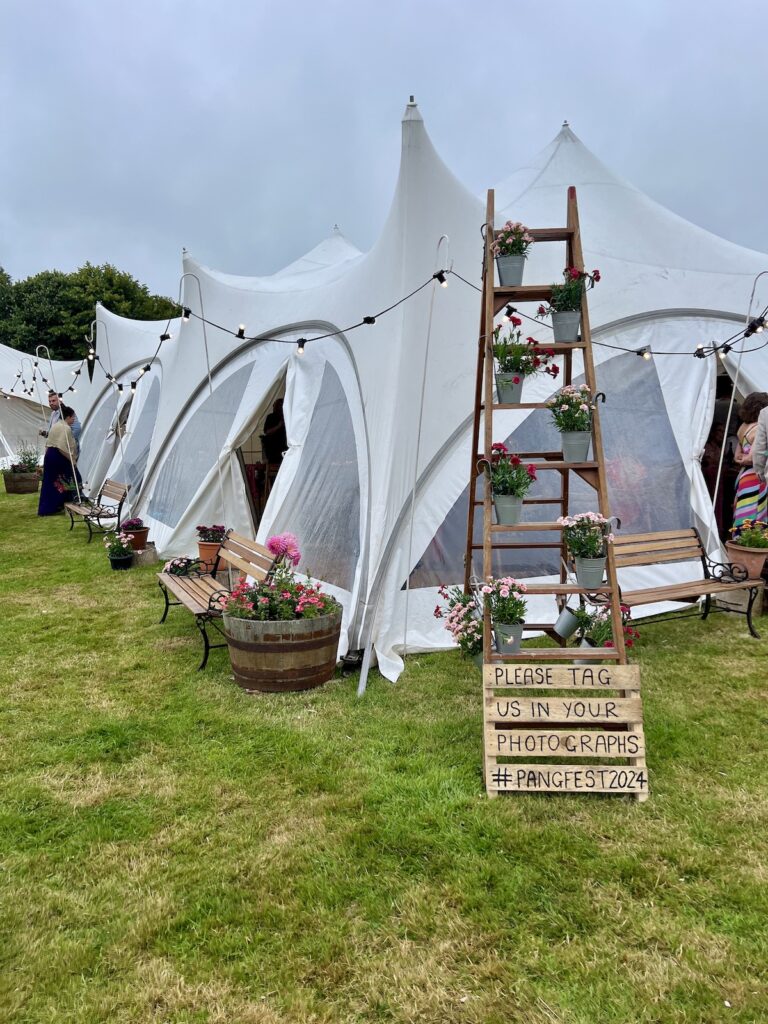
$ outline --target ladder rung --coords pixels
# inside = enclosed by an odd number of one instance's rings
[[[486,664],[497,663],[505,663],[511,661],[544,661],[548,660],[557,661],[576,661],[589,659],[612,660],[619,660],[619,655],[615,648],[588,648],[573,647],[569,648],[534,648],[520,651],[519,653],[502,655],[494,651],[488,660],[483,659]]]
[[[526,586],[528,595],[548,595],[594,593],[609,594],[612,592],[608,585],[604,585],[598,588],[583,588],[573,584],[531,584]]]
[[[491,526],[491,531],[495,533],[500,532],[528,531],[562,530],[562,527],[556,523],[549,521],[547,522],[528,522],[511,525],[507,524],[495,524]]]
[[[505,305],[511,302],[542,301],[550,301],[552,294],[552,285],[520,285],[518,286],[502,286],[494,288],[494,304],[497,312]]]
[[[549,461],[539,461],[531,460],[537,471],[540,470],[585,470],[598,468],[598,463],[594,461],[582,462]],[[524,462],[527,457],[521,454],[520,457]]]
[[[558,542],[553,542],[531,543],[524,540],[519,542],[492,542],[491,547],[492,550],[506,549],[542,549],[546,548],[555,549],[560,549],[562,545]],[[472,548],[478,550],[484,550],[484,544],[473,544]]]
[[[564,502],[564,498],[523,498],[523,505],[550,505],[554,504],[563,506]],[[474,500],[472,504],[475,506],[484,506],[484,500]]]
[[[572,239],[574,233],[572,228],[563,227],[565,228],[527,228],[528,232],[536,242],[561,241],[568,241]]]

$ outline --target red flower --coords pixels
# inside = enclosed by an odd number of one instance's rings
[[[568,277],[572,280],[578,280],[582,276],[580,271],[576,267],[568,268],[567,273]]]
[[[516,375],[511,379],[514,384],[518,384],[522,381],[521,380],[520,376]]]
[[[599,269],[594,269],[591,275],[595,284],[601,280],[601,275]]]
[[[515,316],[511,316],[510,321],[513,327],[520,327],[522,324],[522,320]]]
[[[507,453],[508,450],[504,444],[500,442],[496,442],[492,444],[492,452]]]
[[[530,478],[534,480],[536,479],[536,467],[532,464],[528,464],[526,468],[527,473]]]
[[[541,303],[538,308],[537,314],[538,316],[542,316],[546,315],[547,311],[545,306]]]
[[[520,457],[513,453],[510,457],[510,462],[513,467],[519,466],[521,463]]]

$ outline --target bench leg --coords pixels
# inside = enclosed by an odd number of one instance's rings
[[[710,612],[712,602],[710,593],[705,596],[704,609],[702,616],[701,615],[702,620],[706,620]]]
[[[75,524],[74,517],[71,511],[69,511],[70,523],[70,532],[72,531]]]
[[[206,629],[206,621],[204,617],[200,616],[195,616],[195,622],[203,638],[204,646],[204,653],[201,663],[198,667],[198,671],[203,670],[206,666],[211,646]]]
[[[93,537],[93,531],[91,522],[88,518],[85,521],[88,528],[88,543],[90,543]]]
[[[170,605],[167,589],[163,586],[162,582],[158,580],[158,585],[163,595],[165,603],[164,611],[160,620],[159,619],[159,624],[164,623],[167,617]]]
[[[750,633],[755,638],[759,639],[760,635],[755,628],[752,619],[752,614],[753,606],[758,595],[759,591],[759,587],[750,588],[750,594],[746,614],[747,622]]]

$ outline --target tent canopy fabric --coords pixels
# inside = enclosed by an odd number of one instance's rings
[[[193,316],[171,322],[170,335],[133,396],[119,396],[98,373],[82,399],[93,486],[104,475],[131,480],[130,510],[147,520],[160,553],[170,556],[194,550],[196,524],[215,521],[253,536],[254,522],[239,450],[268,410],[275,394],[284,391],[288,449],[258,526],[258,540],[285,528],[297,534],[304,553],[302,569],[322,581],[344,604],[342,649],[373,645],[383,674],[394,680],[402,669],[402,652],[449,647],[446,632],[433,616],[437,584],[459,582],[463,569],[479,308],[484,201],[471,194],[444,165],[429,139],[416,104],[408,103],[403,121],[400,171],[389,214],[374,247],[362,254],[336,230],[310,252],[271,276],[239,277],[212,270],[186,252],[183,259],[182,303]],[[497,222],[509,217],[539,228],[565,224],[567,186],[576,185],[586,265],[600,268],[603,280],[589,296],[598,380],[609,401],[601,408],[612,509],[629,531],[698,525],[712,554],[720,548],[699,461],[712,417],[716,370],[713,359],[692,359],[696,345],[728,336],[743,322],[754,277],[766,266],[766,257],[723,240],[679,218],[609,172],[565,125],[547,148],[496,188]],[[166,324],[126,320],[97,308],[97,349],[118,379],[153,357]],[[545,412],[521,410],[498,415],[499,439],[522,451],[558,443]],[[555,244],[532,247],[525,280],[558,281],[563,269],[564,250]],[[766,376],[766,350],[728,355],[725,366],[750,389]],[[496,568],[534,579],[550,577],[558,566],[530,553],[501,560]],[[638,586],[682,572],[674,566],[626,571],[624,582]],[[550,378],[526,381],[526,401],[545,401],[554,389]],[[594,506],[594,496],[585,485],[574,487],[572,511]],[[454,269],[444,289],[432,277],[439,269]],[[546,325],[534,323],[529,332],[542,342],[549,336]],[[648,362],[635,354],[646,345],[660,354]],[[533,619],[552,610],[530,606]]]

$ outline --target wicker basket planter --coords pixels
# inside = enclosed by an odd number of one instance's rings
[[[40,482],[40,476],[35,472],[12,472],[8,471],[3,473],[6,493],[11,494],[20,494],[35,493],[39,490]]]

